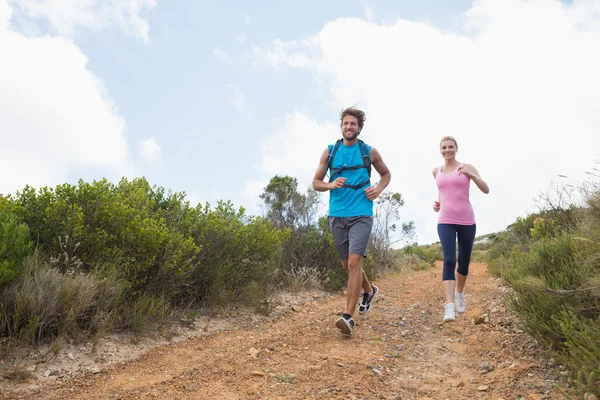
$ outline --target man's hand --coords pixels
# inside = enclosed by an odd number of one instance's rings
[[[438,201],[434,201],[433,209],[435,212],[439,212],[440,208],[440,202]]]
[[[381,191],[376,187],[371,186],[364,190],[366,196],[369,200],[373,201],[378,198],[381,193]]]
[[[331,190],[335,190],[340,188],[344,185],[347,180],[348,179],[343,177],[339,177],[334,181],[329,183],[329,189]]]

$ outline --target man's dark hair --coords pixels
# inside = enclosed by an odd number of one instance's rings
[[[344,116],[350,115],[356,117],[358,121],[358,125],[360,130],[363,128],[366,117],[365,113],[361,110],[357,108],[353,107],[349,107],[347,108],[342,110],[340,114],[340,121],[343,121]]]

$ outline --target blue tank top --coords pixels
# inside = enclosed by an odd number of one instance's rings
[[[373,202],[366,197],[365,190],[372,185],[370,183],[360,189],[342,188],[334,190],[330,190],[329,209],[329,216],[336,217],[346,217],[373,216]],[[363,165],[362,156],[358,142],[351,146],[346,146],[341,142],[334,157],[332,167],[335,168],[340,168],[345,165],[350,166]],[[356,185],[370,179],[366,168],[342,171],[333,178],[342,177],[348,178],[345,184]],[[371,146],[365,144],[368,154],[370,154]],[[334,145],[328,145],[330,155],[333,150]]]

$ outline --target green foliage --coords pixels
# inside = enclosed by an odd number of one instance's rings
[[[141,178],[130,182],[124,179],[115,186],[106,180],[98,181],[91,184],[82,181],[76,186],[67,184],[59,185],[54,189],[44,188],[37,191],[28,186],[16,196],[14,209],[28,225],[41,253],[49,255],[57,260],[73,260],[75,248],[79,256],[79,263],[72,263],[68,267],[71,272],[89,271],[92,265],[119,261],[123,275],[132,285],[132,290],[142,291],[148,286],[164,283],[163,277],[169,276],[168,282],[180,279],[191,267],[198,248],[189,237],[185,237],[185,230],[190,227],[193,213],[187,204],[181,204],[179,194],[171,194],[165,198],[162,190],[153,190],[145,179]],[[180,203],[174,208],[173,203]]]
[[[571,312],[563,312],[555,318],[561,330],[562,335],[565,339],[565,349],[562,355],[562,362],[573,367],[574,380],[580,393],[592,393],[600,397],[600,319],[593,319],[583,318]]]
[[[13,279],[0,300],[2,332],[10,337],[30,341],[51,337],[89,335],[99,330],[130,329],[139,332],[153,329],[170,315],[172,306],[214,304],[224,301],[254,301],[259,305],[277,277],[283,242],[289,238],[289,230],[275,228],[268,220],[258,217],[247,217],[243,209],[235,210],[230,202],[219,202],[213,210],[209,205],[191,207],[182,193],[166,192],[163,188],[151,187],[144,178],[129,181],[124,179],[115,185],[105,180],[89,183],[81,181],[76,185],[65,184],[36,190],[28,186],[13,198],[0,200],[0,231],[10,248],[0,255],[10,268],[0,268],[1,276]],[[20,266],[19,259],[29,253],[31,238],[37,246],[39,262],[30,263],[28,273],[16,279]]]
[[[190,309],[194,307],[223,305],[232,302],[242,302],[264,313],[269,311],[267,297],[272,287],[283,284],[338,289],[345,285],[348,276],[341,267],[326,218],[316,219],[319,202],[318,193],[311,189],[304,193],[299,193],[296,178],[275,176],[262,194],[266,209],[266,217],[248,216],[243,208],[236,209],[229,201],[219,201],[213,208],[209,204],[192,207],[182,193],[174,193],[149,184],[144,178],[124,179],[115,184],[105,180],[65,184],[37,189],[27,186],[13,197],[0,198],[0,333],[12,341],[35,342],[53,338],[84,338],[117,329],[141,333],[158,329],[168,321],[177,308]],[[376,257],[365,260],[364,269],[370,277],[380,260]],[[385,202],[399,207],[402,202],[400,195],[390,195]],[[401,230],[407,232],[412,225],[404,225]],[[36,255],[28,257],[34,246]],[[395,231],[395,221],[388,228]]]
[[[306,194],[299,193],[297,179],[289,176],[281,176],[275,175],[264,189],[260,197],[264,202],[266,209],[266,217],[278,228],[301,226],[305,226],[313,223],[318,203],[318,195],[313,189],[309,189]]]
[[[267,217],[275,227],[286,231],[288,235],[282,246],[281,257],[279,261],[279,269],[284,283],[297,286],[300,282],[314,286],[316,277],[324,277],[323,285],[332,289],[338,289],[344,286],[348,276],[341,266],[326,217],[314,221],[319,201],[318,194],[310,188],[305,195],[297,191],[297,180],[288,176],[283,177],[275,176],[269,183],[260,197],[264,200]],[[310,271],[310,279],[305,275]]]
[[[0,211],[0,290],[19,276],[22,270],[22,262],[25,257],[32,253],[32,245],[29,229],[25,224],[20,223],[15,215],[6,211]]]
[[[102,276],[93,274],[77,275],[66,275],[46,264],[39,264],[34,257],[25,260],[23,274],[0,295],[0,334],[24,342],[36,342],[48,337],[86,337],[105,330],[110,322],[110,316],[121,299],[123,285],[114,274]]]
[[[281,253],[281,245],[289,236],[289,230],[278,230],[266,219],[259,217],[246,217],[243,209],[235,210],[230,202],[219,202],[214,211],[207,207],[198,207],[198,223],[192,234],[195,242],[203,245],[197,257],[197,262],[190,274],[192,284],[186,289],[185,298],[193,298],[201,300],[206,304],[220,304],[238,299],[252,281],[260,285],[261,290],[257,291],[263,298],[275,278]]]
[[[405,247],[400,251],[404,254],[417,256],[424,264],[418,269],[424,269],[425,264],[429,268],[434,266],[436,261],[443,260],[443,256],[442,251],[440,245],[433,245],[419,246],[416,242],[410,245]]]
[[[413,237],[415,232],[415,226],[413,221],[400,223],[401,217],[401,209],[404,205],[404,199],[400,193],[396,193],[385,191],[375,200],[374,209],[374,221],[371,239],[369,245],[369,252],[373,258],[373,267],[381,271],[394,268],[396,261],[395,253],[392,247],[395,244]]]
[[[488,259],[488,270],[492,275],[499,276],[503,276],[510,268],[510,262],[508,257],[502,256],[494,258],[490,260],[489,258],[489,254],[485,254]]]
[[[130,304],[126,306],[122,304],[117,310],[119,314],[119,322],[117,327],[123,330],[129,330],[138,335],[150,332],[156,331],[166,325],[172,315],[172,308],[165,298],[143,295]]]
[[[514,290],[509,303],[520,317],[527,331],[547,346],[561,362],[569,368],[574,386],[580,394],[589,393],[600,395],[600,277],[600,188],[596,184],[590,186],[596,189],[586,192],[586,207],[581,207],[573,200],[571,193],[555,191],[551,195],[545,194],[547,204],[539,213],[520,218],[505,231],[497,234],[488,253],[490,271],[502,277]],[[560,204],[569,204],[562,208]]]

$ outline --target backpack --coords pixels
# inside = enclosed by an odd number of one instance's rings
[[[371,171],[371,157],[364,142],[357,138],[358,145],[362,156],[363,165],[347,166],[343,166],[340,168],[333,168],[333,163],[337,150],[344,139],[338,139],[329,155],[327,163],[326,171],[330,171],[330,182],[334,180],[334,176],[345,170],[354,170],[362,168],[366,168],[368,173],[369,179],[356,185],[344,184],[342,187],[356,190],[361,188],[370,183]]]

